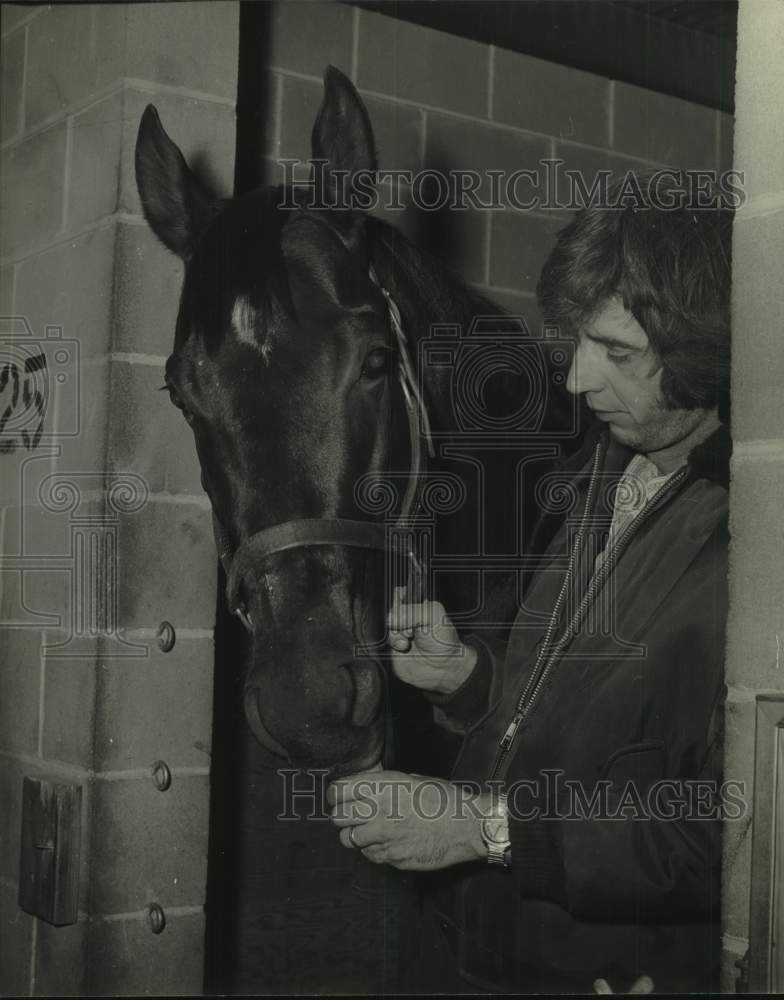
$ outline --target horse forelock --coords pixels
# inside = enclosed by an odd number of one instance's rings
[[[266,361],[272,349],[275,330],[281,320],[294,317],[294,309],[290,294],[281,237],[287,213],[279,208],[279,195],[276,189],[261,189],[244,197],[225,202],[203,234],[187,266],[176,336],[175,348],[191,335],[196,335],[209,356],[214,356],[228,334],[241,343],[257,348]]]

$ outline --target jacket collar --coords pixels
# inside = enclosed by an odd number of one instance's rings
[[[690,468],[690,478],[696,479],[703,478],[729,489],[730,474],[730,458],[732,450],[732,443],[729,430],[723,422],[713,433],[690,452],[686,461]],[[607,427],[597,421],[586,433],[584,440],[578,451],[561,464],[561,469],[573,471],[577,476],[590,470],[591,457],[598,441],[602,441],[607,450],[604,466],[606,472],[616,471],[620,474],[634,455],[633,451],[612,440]]]
[[[730,477],[730,459],[732,451],[732,442],[729,431],[723,422],[711,435],[693,449],[688,456],[688,463],[694,478],[704,478],[728,489]]]

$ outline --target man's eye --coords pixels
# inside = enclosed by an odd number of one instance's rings
[[[362,369],[362,377],[369,379],[375,379],[380,377],[388,372],[393,354],[390,348],[383,347],[372,350],[365,359]]]
[[[626,361],[632,357],[631,352],[626,352],[607,350],[607,357],[612,360],[616,362],[621,362]]]

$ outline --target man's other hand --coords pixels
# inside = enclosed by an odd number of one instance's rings
[[[475,649],[462,643],[443,606],[438,602],[430,601],[419,604],[407,604],[403,602],[405,588],[396,586],[387,622],[389,630],[389,645],[393,652],[392,663],[394,672],[399,679],[421,689],[440,694],[451,694],[458,689],[471,673],[476,663],[477,653]]]
[[[481,818],[487,808],[484,798],[469,789],[440,779],[389,771],[364,772],[333,782],[328,788],[327,801],[331,808],[330,819],[340,830],[340,840],[345,847],[361,851],[367,860],[376,863],[386,863],[403,870],[434,870],[470,861],[486,860],[487,851],[480,833]]]

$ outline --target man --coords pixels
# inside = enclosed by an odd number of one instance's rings
[[[467,989],[531,992],[632,991],[703,991],[715,988],[719,954],[721,719],[726,592],[729,437],[726,428],[729,364],[730,213],[723,210],[664,210],[647,206],[584,210],[562,231],[541,275],[538,291],[543,316],[577,338],[567,389],[583,396],[598,420],[578,453],[551,482],[573,498],[566,513],[543,512],[537,536],[547,541],[504,650],[476,635],[462,643],[440,604],[405,605],[398,591],[388,620],[397,676],[427,692],[441,723],[465,737],[450,783],[387,772],[359,775],[333,786],[331,796],[342,842],[375,862],[434,872],[431,907],[444,937],[424,947],[423,966],[445,953]]]

